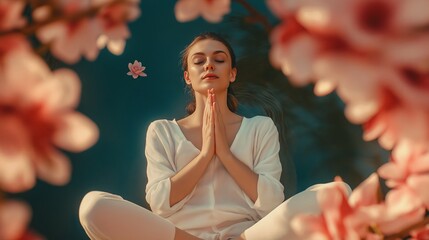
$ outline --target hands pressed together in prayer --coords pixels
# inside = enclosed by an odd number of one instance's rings
[[[212,88],[207,91],[207,98],[204,113],[203,119],[202,136],[202,148],[201,153],[205,156],[211,159],[213,155],[217,155],[221,161],[231,153],[226,133],[226,129],[223,120],[218,104],[216,102],[216,96]]]

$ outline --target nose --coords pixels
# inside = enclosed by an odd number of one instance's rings
[[[212,61],[208,60],[205,65],[204,68],[205,71],[212,70],[212,72],[215,68],[214,63],[213,65]]]

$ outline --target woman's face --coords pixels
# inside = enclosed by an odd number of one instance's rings
[[[196,43],[189,49],[189,53],[187,59],[188,69],[184,73],[184,78],[187,84],[191,84],[195,92],[206,94],[208,89],[213,88],[215,92],[220,92],[224,91],[226,92],[230,82],[235,81],[236,69],[231,67],[231,56],[226,46],[222,43],[218,41],[210,39],[205,39]]]

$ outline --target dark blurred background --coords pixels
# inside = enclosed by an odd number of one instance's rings
[[[354,188],[387,158],[387,153],[380,148],[376,142],[362,142],[361,127],[351,124],[344,118],[343,105],[335,94],[322,97],[315,97],[311,86],[297,88],[290,85],[285,76],[271,67],[268,60],[269,36],[265,28],[259,23],[253,23],[248,16],[249,12],[240,4],[233,1],[231,13],[221,23],[212,24],[200,19],[186,23],[180,23],[175,20],[174,11],[175,1],[141,0],[141,17],[129,24],[132,36],[128,41],[124,54],[116,57],[106,50],[102,51],[95,62],[83,60],[76,65],[68,66],[77,72],[82,82],[81,103],[78,110],[93,120],[100,128],[100,138],[96,145],[84,152],[77,154],[69,154],[73,167],[72,179],[68,185],[60,187],[50,185],[40,181],[31,191],[10,196],[26,200],[34,210],[31,227],[51,240],[73,240],[88,239],[79,223],[78,210],[81,198],[89,191],[96,190],[112,192],[145,207],[146,163],[144,152],[146,129],[151,121],[162,118],[171,119],[185,117],[185,106],[188,100],[179,63],[179,52],[200,32],[215,31],[227,37],[236,51],[238,59],[238,77],[234,87],[241,105],[238,112],[248,117],[259,114],[272,116],[283,136],[281,157],[283,165],[282,181],[285,186],[285,195],[289,196],[316,183],[332,181],[335,176],[339,175]],[[128,62],[141,61],[146,68],[147,77],[135,79],[126,75]],[[271,15],[264,2],[259,0],[247,0],[251,5],[267,17],[273,26],[279,21]]]

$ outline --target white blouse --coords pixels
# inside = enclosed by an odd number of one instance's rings
[[[148,181],[146,188],[146,199],[153,212],[169,220],[179,228],[203,239],[225,239],[238,236],[245,230],[266,215],[284,200],[283,186],[280,182],[282,168],[278,153],[280,148],[278,131],[270,117],[258,116],[250,118],[244,118],[230,148],[235,157],[243,162],[252,170],[259,175],[257,189],[258,197],[255,203],[245,194],[230,175],[215,155],[205,173],[191,193],[179,202],[172,206],[169,204],[171,183],[170,178],[198,155],[200,151],[186,138],[175,120],[159,120],[152,122],[148,128],[146,142],[147,173]]]

